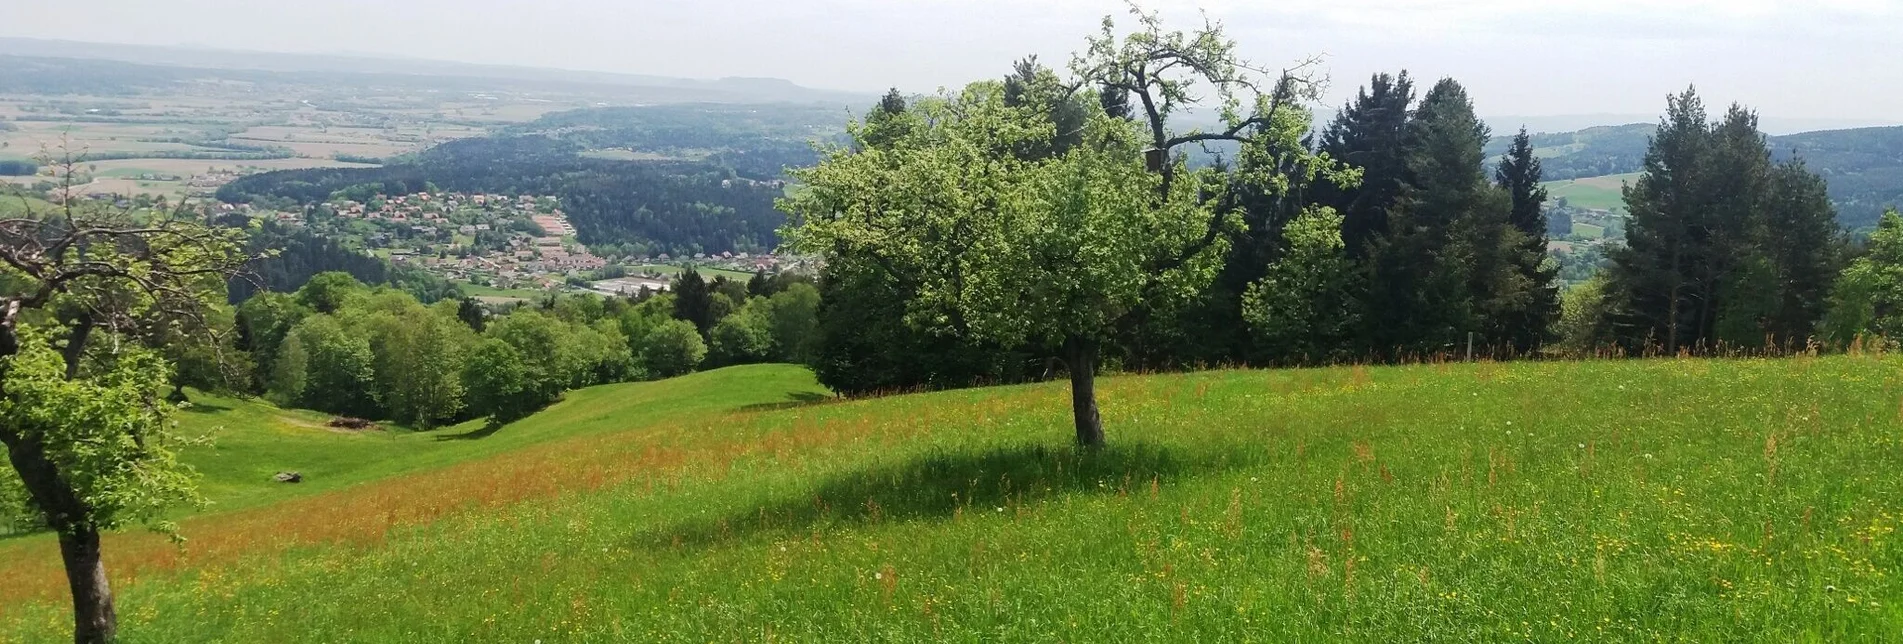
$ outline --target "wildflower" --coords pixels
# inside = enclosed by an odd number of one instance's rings
[[[882,580],[883,578],[883,573],[881,572],[875,572],[875,580]]]

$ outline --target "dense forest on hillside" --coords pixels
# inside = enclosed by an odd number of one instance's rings
[[[314,276],[326,272],[341,272],[367,284],[392,286],[428,303],[456,297],[460,294],[455,286],[442,278],[412,267],[394,265],[383,259],[346,248],[333,239],[321,237],[301,228],[287,228],[267,220],[251,237],[248,250],[263,258],[252,261],[240,275],[228,282],[227,299],[232,305],[244,302],[260,292],[290,292],[298,290]]]
[[[1656,124],[1632,124],[1617,126],[1594,127],[1574,132],[1533,134],[1530,140],[1542,158],[1546,180],[1556,181],[1636,172],[1640,170],[1649,138],[1656,129]],[[1498,158],[1508,152],[1513,136],[1493,136],[1486,149],[1489,158]]]
[[[663,252],[680,253],[766,250],[776,245],[775,231],[785,219],[772,205],[783,192],[777,183],[746,181],[727,168],[713,163],[681,161],[624,161],[581,157],[581,146],[540,135],[456,140],[425,151],[412,161],[375,168],[329,168],[278,171],[245,177],[222,187],[217,198],[235,204],[262,200],[282,208],[328,200],[336,191],[371,183],[383,194],[405,194],[435,187],[449,191],[555,195],[560,198],[583,243],[644,243]]]
[[[844,133],[840,125],[848,113],[842,107],[817,105],[744,105],[690,104],[599,108],[556,112],[505,131],[509,135],[541,134],[576,143],[588,149],[620,148],[652,154],[704,159],[733,169],[739,176],[759,180],[779,179],[787,167],[802,167],[816,163],[819,157],[813,146],[813,141],[834,141]]]

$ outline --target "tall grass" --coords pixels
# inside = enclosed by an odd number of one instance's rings
[[[757,389],[676,389],[682,411],[659,419],[636,385],[596,389],[496,434],[573,433],[334,491],[188,520],[183,551],[137,534],[116,535],[106,548],[135,580],[121,585],[123,628],[131,641],[706,641],[710,640],[1421,641],[1884,641],[1903,631],[1896,532],[1903,511],[1903,375],[1888,357],[1449,364],[1113,377],[1100,384],[1110,450],[1072,450],[1062,384],[945,392],[830,404],[796,405],[773,366],[714,374]],[[0,542],[0,639],[59,639],[66,622],[52,550],[35,538]]]

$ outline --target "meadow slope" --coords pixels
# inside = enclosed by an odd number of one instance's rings
[[[307,427],[299,445],[383,440],[318,472],[346,481],[280,498],[238,488],[283,460],[283,448],[233,443],[246,429],[228,427],[227,468],[194,454],[228,507],[187,519],[182,549],[145,533],[114,534],[107,545],[127,641],[677,641],[1313,640],[1880,641],[1903,630],[1897,525],[1903,516],[1903,363],[1883,357],[1435,365],[1111,377],[1099,384],[1111,449],[1080,454],[1068,446],[1067,390],[1059,383],[829,403],[802,369],[780,366],[735,367],[672,381],[593,388],[479,440],[435,442],[435,435],[340,436]],[[0,640],[60,639],[68,619],[51,542],[33,536],[0,541]]]

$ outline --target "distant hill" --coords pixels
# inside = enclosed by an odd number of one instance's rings
[[[406,79],[409,84],[430,85],[430,79],[458,90],[531,86],[593,87],[596,92],[626,94],[638,100],[659,102],[768,103],[772,102],[866,104],[876,99],[871,95],[807,88],[782,79],[759,78],[691,79],[617,73],[475,64],[433,60],[344,55],[301,54],[12,38],[0,38],[0,57],[136,63],[148,76],[154,68],[171,68],[159,77],[178,75],[181,69],[196,70],[189,75],[196,78],[234,76],[244,81],[259,76],[258,72],[329,78],[341,83],[371,79],[381,80]],[[118,66],[93,64],[77,67],[82,70],[122,70]],[[25,63],[10,60],[1,69]],[[1,80],[19,75],[2,72]],[[42,59],[34,63],[43,67],[50,62]],[[20,91],[10,85],[2,90]]]
[[[1818,131],[1770,137],[1769,144],[1777,161],[1801,158],[1811,170],[1826,178],[1840,221],[1852,230],[1872,227],[1884,208],[1893,205],[1903,206],[1903,126]],[[1573,132],[1533,135],[1533,140],[1549,181],[1565,181],[1639,172],[1655,124],[1594,127]],[[1491,158],[1505,153],[1511,136],[1496,136],[1486,149]]]

